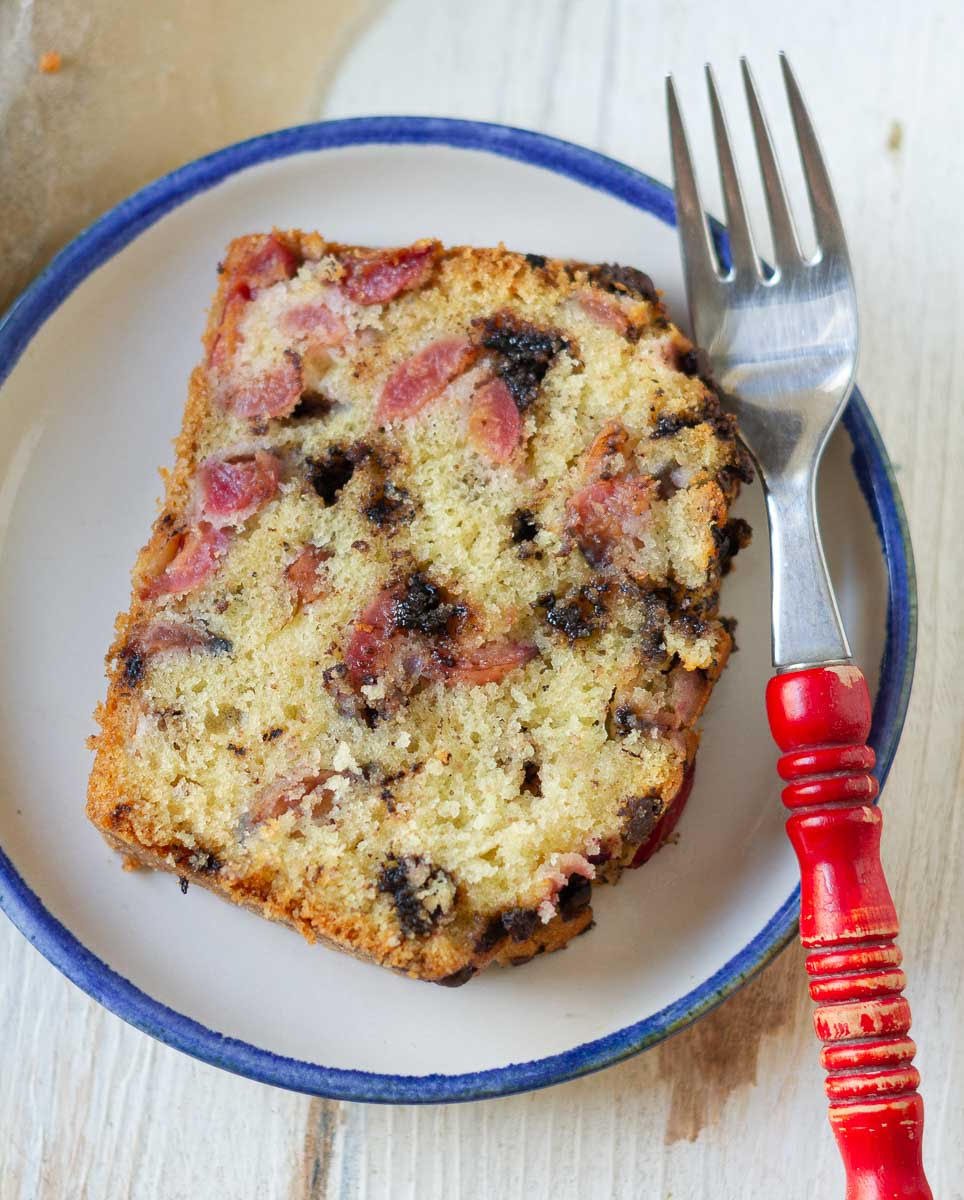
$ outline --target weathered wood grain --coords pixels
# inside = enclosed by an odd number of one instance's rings
[[[700,70],[705,58],[716,62],[739,149],[751,161],[739,105],[736,59],[743,52],[754,62],[782,146],[791,145],[779,101],[776,50],[789,50],[823,136],[850,235],[863,308],[863,356],[859,375],[898,470],[915,542],[921,607],[918,671],[907,727],[886,794],[885,865],[898,901],[927,1111],[926,1159],[936,1196],[964,1198],[964,1037],[964,834],[961,725],[963,539],[960,528],[964,409],[964,147],[959,128],[964,88],[956,51],[964,42],[964,9],[941,3],[857,5],[753,0],[737,5],[619,0],[393,0],[342,58],[323,101],[324,115],[394,112],[444,113],[521,123],[595,146],[665,178],[669,174],[662,107],[662,74],[676,72],[700,160],[712,161]],[[392,1109],[309,1100],[228,1076],[153,1043],[88,1002],[4,923],[0,927],[0,1198],[292,1197],[301,1200],[612,1197],[653,1199],[840,1196],[841,1173],[827,1126],[799,950],[790,949],[748,987],[694,1027],[654,1051],[598,1075],[537,1094],[460,1107]],[[293,108],[284,121],[313,115]]]

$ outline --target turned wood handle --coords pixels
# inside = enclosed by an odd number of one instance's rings
[[[866,742],[871,723],[871,702],[865,678],[856,666],[836,665],[789,672],[770,679],[766,700],[771,733],[783,753],[777,768],[787,784],[781,795],[791,814],[786,826],[799,862],[801,877],[800,939],[806,950],[816,1034],[822,1042],[830,1121],[844,1162],[848,1200],[933,1200],[922,1166],[923,1101],[917,1093],[920,1077],[912,1062],[916,1047],[908,1035],[912,1014],[902,992],[906,981],[897,944],[898,919],[880,861],[881,812],[873,803],[879,787],[871,772],[876,757]]]

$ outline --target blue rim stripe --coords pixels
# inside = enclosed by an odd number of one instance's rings
[[[328,1067],[284,1057],[214,1031],[154,1000],[91,953],[44,907],[0,848],[0,906],[33,946],[82,990],[140,1030],[196,1058],[259,1081],[302,1092],[347,1100],[390,1103],[428,1103],[479,1100],[553,1085],[618,1062],[680,1030],[723,1000],[779,953],[795,933],[799,900],[798,887],[749,944],[711,977],[666,1008],[615,1033],[540,1060],[467,1074],[414,1076],[382,1074]],[[662,184],[609,157],[547,136],[502,125],[439,118],[371,117],[303,125],[254,138],[194,161],[153,183],[112,209],[69,244],[14,304],[0,323],[0,384],[42,324],[89,274],[169,211],[242,169],[276,159],[325,149],[376,144],[429,144],[489,152],[546,169],[609,194],[674,226],[673,194]],[[908,704],[916,647],[916,590],[911,546],[905,515],[888,457],[863,398],[856,390],[842,419],[853,444],[853,468],[880,535],[888,574],[887,637],[870,741],[878,755],[876,772],[882,786],[892,763]]]

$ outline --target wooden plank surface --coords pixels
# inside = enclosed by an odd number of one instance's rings
[[[530,126],[597,147],[665,179],[669,175],[662,103],[662,74],[676,72],[700,161],[712,161],[700,66],[713,58],[746,162],[751,162],[738,96],[737,57],[751,56],[784,148],[790,146],[777,83],[776,50],[789,50],[821,131],[851,239],[863,310],[863,354],[859,376],[897,468],[916,548],[921,620],[917,676],[906,730],[886,794],[885,862],[900,912],[927,1111],[926,1156],[936,1196],[964,1198],[964,988],[964,818],[962,814],[962,537],[958,521],[964,444],[964,149],[959,124],[964,105],[964,8],[948,3],[853,5],[755,0],[729,5],[649,0],[394,0],[370,11],[368,23],[330,64],[320,105],[317,75],[297,56],[305,81],[273,115],[282,124],[318,115],[411,112],[469,116]],[[185,1058],[128,1028],[76,991],[4,921],[0,926],[0,1200],[71,1197],[291,1197],[299,1200],[630,1197],[660,1199],[841,1196],[841,1174],[825,1119],[800,951],[794,947],[715,1013],[656,1050],[595,1076],[533,1095],[449,1108],[384,1108],[311,1100],[241,1080]],[[14,3],[16,19],[29,22],[34,5]],[[328,54],[319,29],[318,63]]]

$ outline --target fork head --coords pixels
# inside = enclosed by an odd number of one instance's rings
[[[760,469],[766,487],[778,487],[786,475],[815,471],[823,448],[852,388],[858,349],[857,310],[853,279],[840,217],[809,115],[786,57],[781,54],[781,65],[804,170],[818,246],[812,257],[802,255],[773,144],[748,63],[742,59],[742,70],[772,233],[775,260],[769,271],[759,261],[724,114],[710,66],[706,73],[728,232],[729,262],[720,261],[707,223],[672,76],[666,80],[677,211],[688,302],[695,339],[709,355],[714,378],[738,417],[741,433]]]
[[[667,83],[678,222],[693,334],[708,354],[714,379],[738,418],[741,435],[758,464],[766,495],[771,551],[772,650],[774,663],[780,671],[822,663],[849,661],[850,654],[823,554],[816,511],[815,482],[821,454],[852,387],[858,348],[857,310],[853,280],[840,218],[809,115],[786,58],[780,58],[808,188],[817,240],[816,254],[805,259],[793,223],[777,159],[748,64],[743,60],[743,74],[773,237],[774,263],[769,271],[759,262],[722,108],[710,68],[706,71],[729,235],[729,262],[718,259],[702,203],[672,78]]]

